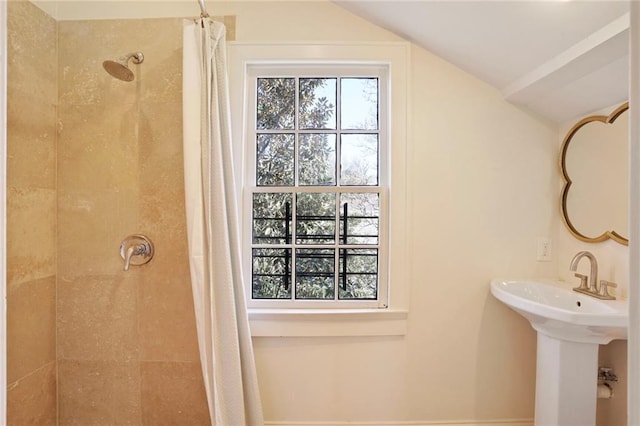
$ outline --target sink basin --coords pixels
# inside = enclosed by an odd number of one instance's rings
[[[627,301],[619,301],[601,300],[575,292],[556,281],[550,280],[492,280],[491,285],[491,293],[499,300],[529,320],[535,330],[548,336],[558,339],[572,342],[605,344],[615,339],[627,339]]]

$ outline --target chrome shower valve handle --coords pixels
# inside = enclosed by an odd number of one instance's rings
[[[124,271],[128,271],[130,266],[139,266],[148,263],[152,258],[154,254],[154,249],[153,244],[149,238],[144,235],[139,234],[135,234],[126,237],[121,244],[120,249],[120,255],[125,262],[124,265]]]

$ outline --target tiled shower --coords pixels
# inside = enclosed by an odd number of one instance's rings
[[[199,359],[188,266],[184,209],[181,100],[182,19],[56,21],[27,0],[8,2],[8,253],[8,424],[209,424],[209,418]],[[140,233],[149,236],[155,245],[155,257],[149,264],[124,271],[118,247],[127,235]],[[134,69],[136,80],[124,83],[109,76],[100,64],[133,51],[144,51],[145,61]]]

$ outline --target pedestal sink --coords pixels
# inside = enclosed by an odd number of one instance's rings
[[[491,293],[499,300],[526,318],[537,332],[537,348],[535,426],[586,426],[595,425],[597,394],[598,345],[617,339],[627,339],[627,301],[610,301],[600,300],[572,291],[568,284],[550,280],[492,280]]]

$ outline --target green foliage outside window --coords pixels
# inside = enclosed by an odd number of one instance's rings
[[[378,186],[377,79],[365,78],[288,78],[257,78],[256,140],[256,186],[267,190],[253,192],[252,204],[252,298],[257,299],[289,299],[295,294],[295,299],[334,300],[337,291],[338,299],[376,299],[378,290],[379,194],[375,192],[357,192],[354,186]],[[376,108],[370,113],[359,111],[351,115],[343,110],[340,114],[342,122],[349,118],[350,131],[345,133],[339,129],[337,105],[340,101],[342,106]],[[361,101],[350,99],[342,102],[337,96],[339,84],[345,91],[360,88]],[[322,192],[321,187],[332,187],[345,186],[344,192]],[[365,117],[360,124],[353,122],[353,117]],[[306,193],[305,188],[314,190]]]

